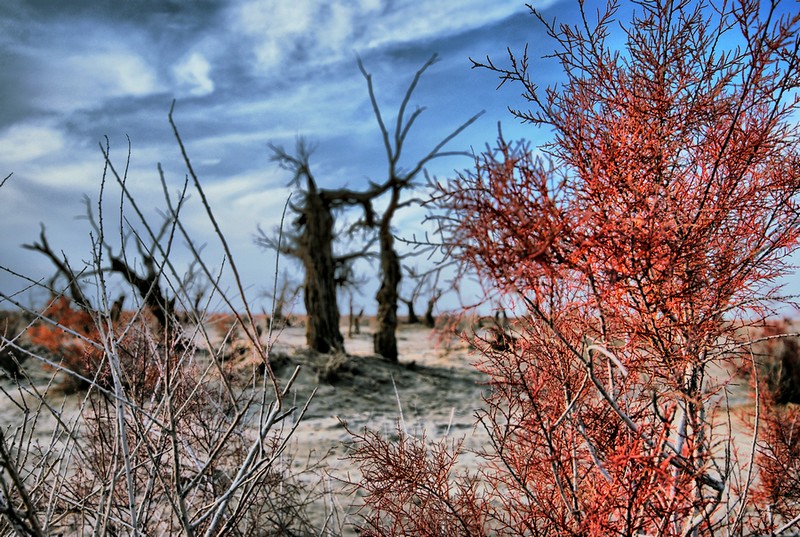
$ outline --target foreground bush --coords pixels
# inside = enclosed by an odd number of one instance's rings
[[[522,120],[547,128],[554,135],[536,157],[527,143],[499,142],[475,158],[475,168],[440,186],[435,201],[445,214],[438,218],[453,254],[507,297],[510,307],[522,313],[516,336],[504,342],[476,341],[492,391],[479,420],[491,438],[478,478],[452,474],[458,449],[443,457],[441,445],[424,449],[403,436],[396,443],[376,435],[361,435],[354,455],[368,477],[360,485],[374,514],[368,518],[372,531],[382,535],[699,535],[782,534],[799,522],[796,412],[765,396],[757,399],[760,427],[743,432],[725,403],[729,373],[743,359],[755,371],[753,354],[739,329],[767,316],[775,278],[788,272],[787,256],[797,249],[800,232],[800,149],[797,126],[800,34],[800,13],[791,4],[744,2],[714,6],[704,2],[637,1],[629,22],[617,32],[617,20],[630,5],[613,2],[595,17],[579,3],[582,21],[577,27],[540,21],[557,46],[554,55],[566,75],[563,84],[541,91],[536,85],[526,56],[510,58],[510,68],[477,63],[498,73],[502,81],[520,84],[533,109],[514,113]],[[416,469],[425,466],[434,482],[417,477]],[[427,520],[442,520],[440,528],[429,527]]]
[[[38,351],[25,346],[13,335],[3,335],[2,347],[45,365],[75,389],[82,393],[59,407],[54,402],[56,375],[44,384],[20,371],[15,392],[3,392],[17,404],[18,412],[0,431],[0,535],[24,535],[264,535],[319,534],[320,529],[311,527],[306,509],[316,496],[301,487],[286,448],[304,412],[283,402],[293,382],[282,383],[275,377],[270,360],[270,347],[260,340],[245,295],[235,297],[244,304],[244,314],[234,316],[252,357],[247,379],[226,359],[225,342],[207,331],[207,310],[192,308],[198,302],[186,282],[203,277],[213,300],[232,310],[234,300],[216,286],[219,277],[199,255],[179,218],[186,192],[177,200],[165,199],[166,223],[151,227],[104,149],[106,163],[98,206],[102,208],[106,177],[113,178],[133,216],[116,220],[126,228],[115,230],[113,236],[136,238],[138,251],[150,271],[138,305],[126,313],[112,307],[104,257],[109,248],[101,214],[93,220],[95,236],[88,266],[72,268],[67,260],[56,263],[72,296],[68,297],[52,286],[47,289],[53,298],[42,312],[29,311],[10,296],[2,295],[3,306],[14,306],[37,318],[28,332]],[[170,256],[176,235],[188,244],[195,271],[191,277],[178,272]],[[186,164],[210,221],[215,224],[213,214],[184,152]],[[242,291],[235,265],[221,232],[218,236],[228,255],[226,263]],[[125,276],[132,287],[146,280]],[[162,290],[170,289],[174,295],[167,301]],[[185,321],[179,325],[179,310]]]

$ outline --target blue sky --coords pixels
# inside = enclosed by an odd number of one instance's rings
[[[76,266],[89,257],[90,239],[81,196],[97,197],[103,165],[98,144],[108,135],[113,160],[122,167],[127,151],[127,135],[133,144],[129,184],[157,223],[162,202],[156,164],[162,163],[172,190],[180,188],[185,172],[166,118],[172,98],[177,99],[175,117],[195,166],[253,297],[270,287],[275,257],[252,244],[257,225],[269,230],[276,225],[289,190],[285,186],[290,177],[269,160],[268,143],[292,147],[297,136],[305,136],[317,146],[311,162],[321,186],[360,186],[369,179],[382,180],[387,165],[365,84],[355,62],[357,53],[373,76],[384,115],[392,117],[413,74],[434,52],[441,58],[425,75],[411,104],[428,108],[416,126],[407,154],[408,166],[471,115],[485,109],[485,115],[449,147],[455,150],[479,149],[494,139],[498,120],[512,133],[520,128],[506,107],[522,105],[516,88],[497,90],[498,79],[489,72],[471,69],[468,57],[505,59],[508,45],[519,52],[527,41],[541,42],[541,29],[519,0],[471,0],[424,2],[413,0],[298,0],[291,2],[276,0],[187,1],[139,0],[125,2],[5,0],[0,7],[0,172],[14,174],[0,192],[0,211],[5,217],[1,238],[2,264],[35,278],[50,277],[54,269],[42,255],[19,248],[22,243],[36,241],[41,221],[54,248],[62,249]],[[186,221],[197,242],[206,242],[206,261],[218,267],[223,256],[198,210],[197,200],[190,200]],[[468,158],[435,160],[429,171],[443,177],[469,165]],[[414,231],[424,213],[413,209],[399,215],[396,231],[401,234]],[[0,288],[10,295],[25,285],[7,273],[1,273]],[[536,4],[548,13],[567,5],[551,0]],[[367,289],[357,300],[370,308],[375,290]]]
[[[87,0],[4,0],[0,7],[0,177],[14,173],[0,191],[0,211],[5,223],[0,237],[1,265],[36,278],[49,278],[54,268],[42,255],[22,249],[20,244],[37,240],[40,222],[46,226],[50,243],[78,266],[89,257],[91,244],[81,196],[97,197],[104,163],[98,145],[108,135],[113,160],[121,167],[127,154],[127,135],[133,147],[128,183],[154,224],[160,222],[159,209],[164,206],[156,165],[161,162],[172,192],[181,187],[186,172],[166,117],[171,103],[176,98],[175,117],[196,169],[238,263],[249,297],[255,299],[271,288],[276,257],[253,244],[257,226],[273,229],[289,194],[289,174],[270,161],[269,143],[291,147],[301,135],[317,146],[310,163],[322,187],[358,186],[384,178],[387,162],[364,82],[355,62],[357,53],[372,74],[384,115],[391,121],[413,73],[435,52],[441,60],[427,71],[410,105],[427,107],[413,131],[405,162],[410,166],[459,124],[483,109],[486,113],[448,147],[454,150],[480,149],[495,139],[499,121],[507,137],[542,141],[547,135],[512,118],[507,107],[526,108],[518,86],[497,87],[499,79],[488,71],[471,69],[470,57],[505,62],[508,48],[519,54],[528,42],[534,79],[542,88],[559,79],[559,65],[539,58],[553,49],[541,26],[520,0],[293,0],[129,0],[122,2]],[[206,262],[218,268],[224,256],[195,198],[190,200],[183,220],[198,243],[205,243]],[[570,23],[578,11],[573,0],[536,0],[533,5],[548,18]],[[411,208],[396,218],[397,234],[407,236],[418,230],[425,211]],[[471,164],[467,157],[435,160],[428,171],[443,178]],[[0,291],[12,295],[26,284],[0,270]],[[375,286],[366,285],[355,301],[373,310]],[[283,265],[300,281],[299,266],[288,261]],[[444,307],[457,306],[454,296],[442,301]],[[185,252],[177,250],[176,261],[186,261]],[[362,266],[361,272],[375,272],[377,267]]]

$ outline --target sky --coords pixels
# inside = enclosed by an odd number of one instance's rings
[[[425,74],[409,104],[426,108],[414,128],[402,164],[409,168],[456,127],[481,110],[482,117],[447,147],[452,150],[479,151],[495,139],[499,121],[507,138],[526,138],[537,144],[546,134],[513,118],[507,107],[526,108],[518,87],[499,86],[496,74],[471,67],[470,57],[505,63],[508,48],[519,54],[528,43],[535,79],[542,87],[558,80],[559,68],[554,61],[538,61],[553,48],[524,1],[516,0],[226,0],[127,0],[123,2],[88,0],[4,0],[0,5],[0,178],[13,174],[0,190],[0,210],[4,224],[0,239],[0,266],[36,279],[47,279],[55,272],[47,258],[20,246],[38,240],[40,223],[45,226],[50,245],[79,267],[89,260],[92,245],[83,196],[96,203],[103,173],[102,145],[107,138],[113,163],[122,170],[131,144],[128,184],[152,225],[160,224],[164,204],[157,166],[160,162],[172,197],[183,186],[186,170],[166,115],[175,99],[174,117],[196,171],[232,251],[249,299],[260,309],[272,287],[276,257],[253,243],[258,227],[269,230],[277,226],[290,191],[290,174],[271,161],[270,143],[291,149],[300,135],[316,146],[310,164],[320,186],[358,188],[386,177],[386,158],[364,79],[355,63],[358,55],[372,76],[383,114],[390,124],[413,75],[434,52],[440,59]],[[220,268],[224,255],[194,193],[188,201],[182,219],[210,266]],[[573,0],[537,0],[532,4],[547,18],[569,23],[578,13]],[[44,299],[43,293],[21,293],[28,283],[0,269],[0,291],[30,305]],[[397,215],[396,234],[407,237],[419,230],[425,211],[414,207]],[[466,156],[435,160],[427,169],[435,177],[448,177],[471,164]],[[372,277],[355,298],[356,303],[373,312],[377,266],[362,265],[359,272]],[[299,264],[283,258],[280,268],[298,283],[302,279]],[[109,185],[106,202],[109,216],[119,204],[119,193]],[[179,243],[174,254],[179,264],[189,259]],[[457,306],[455,297],[443,298],[443,309]],[[233,289],[233,280],[224,275],[221,286]],[[432,263],[423,258],[408,263],[424,265]],[[113,231],[118,214],[106,224]],[[124,292],[117,282],[111,293]]]
[[[90,259],[91,241],[83,197],[97,203],[103,170],[102,144],[108,139],[112,162],[124,169],[130,139],[132,153],[127,181],[153,225],[160,223],[164,202],[156,164],[161,163],[172,195],[182,187],[186,172],[167,117],[173,98],[175,119],[197,173],[230,246],[251,301],[271,291],[276,255],[253,244],[258,226],[269,231],[278,225],[288,195],[290,174],[271,161],[270,143],[291,149],[300,135],[316,146],[310,164],[321,187],[360,187],[386,176],[386,158],[365,82],[356,64],[357,55],[371,74],[383,113],[391,123],[412,76],[433,53],[440,59],[427,71],[409,104],[426,108],[410,137],[404,164],[410,168],[439,141],[475,113],[486,113],[447,147],[452,150],[479,150],[496,137],[498,121],[507,131],[521,128],[506,108],[523,104],[517,90],[497,90],[498,78],[488,71],[472,69],[469,57],[505,60],[507,46],[519,51],[538,34],[528,8],[518,0],[442,0],[430,3],[411,0],[238,0],[222,1],[134,0],[123,2],[84,0],[4,0],[0,14],[0,175],[14,174],[0,190],[0,209],[5,225],[0,238],[1,265],[35,279],[52,277],[54,267],[43,255],[20,247],[37,240],[42,223],[51,246],[79,267]],[[211,266],[220,267],[224,255],[193,195],[186,207],[185,222],[196,242],[205,244],[204,257]],[[433,160],[428,172],[444,178],[470,165],[467,157]],[[425,213],[411,208],[396,219],[397,234],[414,233]],[[0,290],[9,296],[25,288],[27,283],[2,270]],[[370,310],[375,298],[369,283],[355,299]],[[300,282],[299,265],[283,259],[283,270]],[[536,3],[545,12],[562,8],[567,4],[551,0]],[[30,303],[44,298],[41,292],[17,297]],[[118,195],[109,185],[106,196],[118,204]],[[365,265],[359,268],[365,275],[378,269]]]

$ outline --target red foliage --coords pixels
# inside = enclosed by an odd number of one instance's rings
[[[366,495],[366,506],[372,509],[364,517],[366,528],[361,534],[367,536],[398,535],[431,536],[445,535],[458,536],[485,536],[492,507],[482,496],[477,480],[463,472],[458,474],[454,469],[461,446],[457,444],[449,446],[442,442],[429,443],[425,437],[415,438],[398,429],[398,441],[392,442],[386,441],[378,435],[367,431],[362,434],[351,433],[357,444],[350,457],[361,466],[362,488]]]
[[[125,377],[120,380],[131,390],[131,397],[148,395],[155,389],[163,372],[157,354],[165,351],[157,346],[151,333],[148,329],[147,316],[142,313],[135,317],[124,313],[114,324],[102,315],[75,308],[68,298],[62,296],[55,299],[41,314],[50,321],[42,320],[30,328],[28,333],[32,343],[42,346],[55,356],[64,368],[94,382],[101,387],[112,387],[113,381],[108,356],[110,348],[121,364],[120,373]],[[89,383],[72,375],[61,387],[66,390],[89,388]],[[104,343],[97,323],[107,323],[104,329],[108,345]]]
[[[762,417],[761,425],[762,429],[756,460],[759,484],[754,490],[753,498],[760,517],[753,525],[759,533],[774,532],[782,525],[800,515],[800,408],[796,405],[780,406],[772,404],[770,392],[763,392],[762,401],[766,415]]]
[[[509,70],[485,63],[505,80],[522,84],[533,110],[515,113],[522,119],[552,129],[553,139],[536,158],[527,143],[509,143],[500,136],[496,147],[476,157],[475,168],[441,186],[435,198],[447,216],[440,221],[462,261],[525,310],[527,322],[509,351],[483,346],[481,368],[489,377],[493,390],[482,420],[493,440],[484,477],[497,504],[495,523],[515,535],[711,535],[723,527],[739,530],[738,509],[725,502],[742,466],[723,455],[734,448],[714,424],[726,380],[716,372],[730,360],[738,321],[762,315],[775,278],[789,271],[785,261],[800,240],[800,138],[792,116],[798,112],[800,12],[779,17],[777,2],[761,11],[758,2],[728,5],[720,12],[702,2],[643,1],[623,30],[624,51],[609,48],[618,6],[613,1],[592,27],[580,2],[583,23],[577,27],[546,25],[566,76],[565,83],[542,93],[530,79],[527,57],[512,58]],[[372,504],[380,513],[397,514],[397,504],[382,500]],[[721,42],[745,43],[741,48],[723,50]],[[767,443],[779,432],[768,427]]]
[[[33,343],[41,346],[60,359],[63,366],[88,378],[93,378],[102,359],[102,352],[90,344],[99,342],[99,335],[95,321],[91,314],[81,309],[74,309],[70,300],[63,295],[54,300],[41,314],[52,322],[43,320],[31,327],[28,332],[30,338]]]

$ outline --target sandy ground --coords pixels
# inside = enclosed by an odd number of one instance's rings
[[[368,327],[362,328],[362,333],[344,340],[348,356],[345,365],[337,368],[334,376],[324,374],[329,358],[305,351],[305,332],[302,326],[289,327],[273,337],[273,356],[289,356],[289,361],[276,372],[281,381],[287,381],[297,365],[300,372],[289,393],[290,403],[301,409],[315,388],[316,392],[286,451],[285,462],[291,466],[300,481],[317,491],[325,491],[311,513],[316,525],[326,525],[334,534],[355,535],[354,524],[358,522],[357,509],[358,500],[347,491],[346,481],[357,478],[353,463],[345,456],[353,438],[341,422],[359,433],[366,427],[396,437],[397,426],[414,435],[424,434],[430,439],[463,439],[466,448],[480,449],[486,441],[486,432],[474,427],[476,410],[482,406],[483,376],[471,366],[475,357],[464,342],[453,341],[446,347],[437,344],[432,331],[419,325],[402,325],[398,330],[399,362],[392,364],[372,354],[372,330]],[[35,397],[21,394],[10,379],[2,378],[0,384],[0,428],[13,428],[26,418],[20,402],[24,399],[35,407]],[[53,393],[46,400],[65,417],[76,415],[81,396]],[[43,390],[53,373],[31,358],[23,365],[33,384]],[[38,437],[47,442],[56,425],[49,413],[44,412],[36,423]],[[466,454],[462,463],[469,466],[476,455]]]
[[[306,346],[303,328],[288,328],[277,337],[274,351],[290,353],[303,368],[293,391],[298,407],[302,405],[316,384],[317,392],[294,438],[292,448],[297,469],[307,465],[307,461],[318,461],[325,470],[326,487],[338,491],[330,497],[337,505],[338,514],[344,515],[352,522],[357,522],[357,500],[342,491],[341,484],[357,475],[346,453],[352,437],[344,427],[342,421],[353,431],[362,431],[365,427],[394,437],[399,426],[412,435],[424,435],[429,439],[463,440],[466,449],[482,449],[487,439],[485,431],[475,427],[475,412],[483,406],[484,377],[471,366],[476,357],[463,342],[453,341],[448,349],[438,345],[431,330],[418,326],[403,325],[398,332],[399,363],[391,364],[372,354],[372,331],[368,328],[360,334],[344,340],[349,359],[347,365],[337,378],[330,381],[320,380],[316,371],[319,365],[310,359],[304,365],[301,350]],[[462,465],[470,466],[477,456],[466,452],[460,460]],[[283,377],[289,376],[291,367],[281,372]],[[309,475],[305,478],[312,481],[317,476]],[[340,521],[333,520],[331,524],[338,527]],[[353,530],[348,524],[345,533]]]
[[[341,422],[345,422],[352,431],[362,431],[365,427],[394,437],[399,426],[414,436],[424,434],[430,439],[464,440],[466,450],[481,450],[487,442],[486,432],[475,426],[475,412],[483,406],[484,378],[471,364],[478,357],[464,342],[453,340],[446,346],[438,342],[431,330],[418,325],[402,325],[398,331],[399,363],[392,364],[372,354],[372,330],[366,327],[361,334],[344,340],[349,357],[333,376],[323,374],[329,358],[305,352],[305,335],[303,326],[287,327],[273,339],[273,356],[290,356],[288,363],[276,372],[285,381],[299,364],[301,369],[290,393],[291,403],[301,408],[316,387],[317,391],[287,450],[286,461],[295,471],[300,480],[316,490],[326,491],[312,515],[318,525],[327,524],[334,534],[355,535],[353,523],[358,523],[357,507],[358,499],[347,493],[344,484],[350,478],[357,478],[352,462],[345,456],[353,439]],[[0,428],[19,421],[21,409],[14,399],[0,394]],[[64,405],[65,414],[76,408],[80,397],[52,397],[50,404],[57,406]],[[28,365],[35,383],[46,382],[49,374]],[[468,451],[461,459],[461,464],[469,468],[478,457]],[[13,396],[15,391],[10,380],[3,379],[0,386]],[[745,389],[738,387],[737,406],[746,404]],[[49,434],[54,424],[38,423],[43,437]],[[749,444],[747,431],[741,431],[741,444]]]
[[[475,410],[482,406],[483,376],[471,367],[475,356],[463,343],[457,342],[448,349],[437,347],[430,330],[415,326],[401,326],[398,333],[399,363],[391,364],[372,353],[372,332],[366,332],[345,340],[346,351],[350,357],[347,364],[337,376],[329,381],[319,379],[313,363],[307,364],[294,391],[300,404],[307,392],[318,381],[318,391],[305,419],[314,430],[330,429],[340,430],[339,418],[348,422],[350,428],[375,427],[395,427],[401,418],[409,431],[425,428],[429,433],[442,434],[448,429],[464,429],[464,423],[473,424]],[[303,366],[302,349],[306,346],[303,328],[289,328],[279,335],[274,350],[288,352]],[[346,433],[338,438],[346,439]]]

